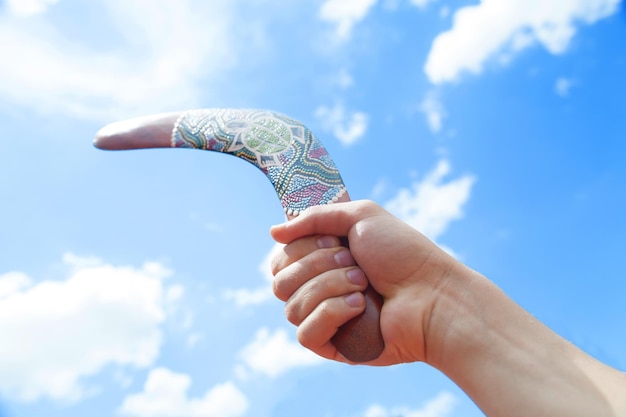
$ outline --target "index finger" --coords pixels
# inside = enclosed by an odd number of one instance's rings
[[[280,271],[309,254],[317,250],[341,246],[341,242],[339,238],[334,236],[327,235],[325,236],[308,236],[294,241],[284,246],[278,251],[275,252],[271,261],[271,269],[272,275],[276,275]]]

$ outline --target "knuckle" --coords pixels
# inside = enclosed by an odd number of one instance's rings
[[[287,260],[284,258],[286,257],[285,250],[285,245],[276,244],[272,249],[269,255],[270,263],[270,270],[273,276],[276,276],[281,270],[285,268]]]
[[[279,267],[281,266],[279,259],[275,256],[271,258],[270,263],[270,270],[272,275],[275,276],[279,273],[278,272],[283,268]]]
[[[276,277],[272,282],[272,289],[275,296],[282,301],[287,301],[291,295],[289,292],[288,287],[285,281],[279,277]]]
[[[296,333],[296,337],[299,343],[306,348],[309,348],[308,337],[303,327],[298,327]]]
[[[317,344],[314,337],[309,329],[303,326],[299,326],[296,332],[296,336],[299,343],[307,349],[314,350]]]
[[[378,211],[379,206],[373,201],[371,200],[366,199],[364,200],[359,200],[356,205],[356,208],[359,213],[364,214],[369,214]]]
[[[280,280],[277,278],[275,278],[272,282],[272,290],[275,296],[276,296],[280,299],[281,299],[281,295]]]
[[[319,305],[325,304],[325,301],[337,295],[336,279],[334,279],[336,274],[331,273],[329,274],[325,274],[318,279],[310,281],[305,291],[303,291],[303,299],[312,304]]]
[[[298,311],[297,310],[293,305],[293,303],[286,303],[284,311],[285,311],[285,315],[288,321],[293,324],[297,326],[299,326],[300,325],[302,321],[299,317]]]
[[[304,287],[298,292],[297,297],[297,301],[299,306],[302,311],[310,311],[314,309],[319,301],[319,295],[318,291],[319,285],[316,281],[310,283]]]
[[[319,321],[323,323],[330,323],[332,322],[333,314],[333,310],[331,300],[325,300],[325,301],[321,303],[318,307],[318,311]]]
[[[336,248],[330,248],[320,249],[308,255],[307,257],[303,258],[301,263],[303,267],[311,277],[317,276],[326,271],[335,267],[334,255],[342,249],[340,246]]]
[[[315,215],[323,211],[325,206],[321,205],[314,205],[309,207],[308,207],[303,211],[300,214],[301,217]]]

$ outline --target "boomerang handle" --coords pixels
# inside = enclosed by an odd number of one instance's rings
[[[380,316],[383,303],[382,297],[370,284],[363,293],[365,298],[365,311],[342,325],[331,339],[332,342],[341,354],[348,359],[354,362],[367,362],[375,359],[381,354],[384,349],[384,342],[380,326]],[[342,237],[342,245],[349,249],[349,243],[347,237]]]
[[[112,150],[123,150],[153,148],[172,148],[172,131],[180,115],[179,113],[168,113],[138,118],[110,124],[99,131],[94,142],[95,146],[101,149]],[[364,312],[342,325],[331,340],[339,352],[347,359],[354,362],[366,362],[376,359],[384,349],[384,343],[380,327],[380,314],[383,302],[382,298],[370,285],[363,293],[365,297],[366,306]],[[350,201],[347,191],[338,198],[338,202]],[[347,239],[343,238],[342,245],[349,247]],[[290,215],[291,211],[287,211],[287,218],[293,218],[295,214]]]
[[[367,289],[363,292],[366,304],[365,311],[341,326],[331,340],[341,354],[348,359],[354,362],[367,362],[375,359],[381,354],[384,349],[384,343],[380,326],[380,314],[383,304],[383,300],[380,294],[375,291],[371,285],[368,285]]]

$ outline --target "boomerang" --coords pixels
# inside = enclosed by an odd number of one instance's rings
[[[93,145],[104,150],[123,150],[153,148],[187,148],[221,152],[233,155],[252,163],[264,173],[272,184],[288,219],[292,219],[307,208],[312,206],[350,201],[348,193],[337,168],[324,147],[312,132],[301,123],[279,113],[263,110],[237,109],[203,109],[176,113],[160,114],[113,123],[104,127],[97,134]],[[354,362],[366,362],[377,358],[385,347],[379,324],[382,298],[370,285],[364,292],[366,303],[365,311],[341,326],[331,340],[343,356]]]

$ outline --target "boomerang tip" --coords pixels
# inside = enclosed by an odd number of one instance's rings
[[[124,150],[154,148],[167,148],[171,147],[171,133],[180,114],[181,113],[168,113],[130,119],[109,124],[100,129],[97,133],[93,143],[96,148],[107,150]]]

